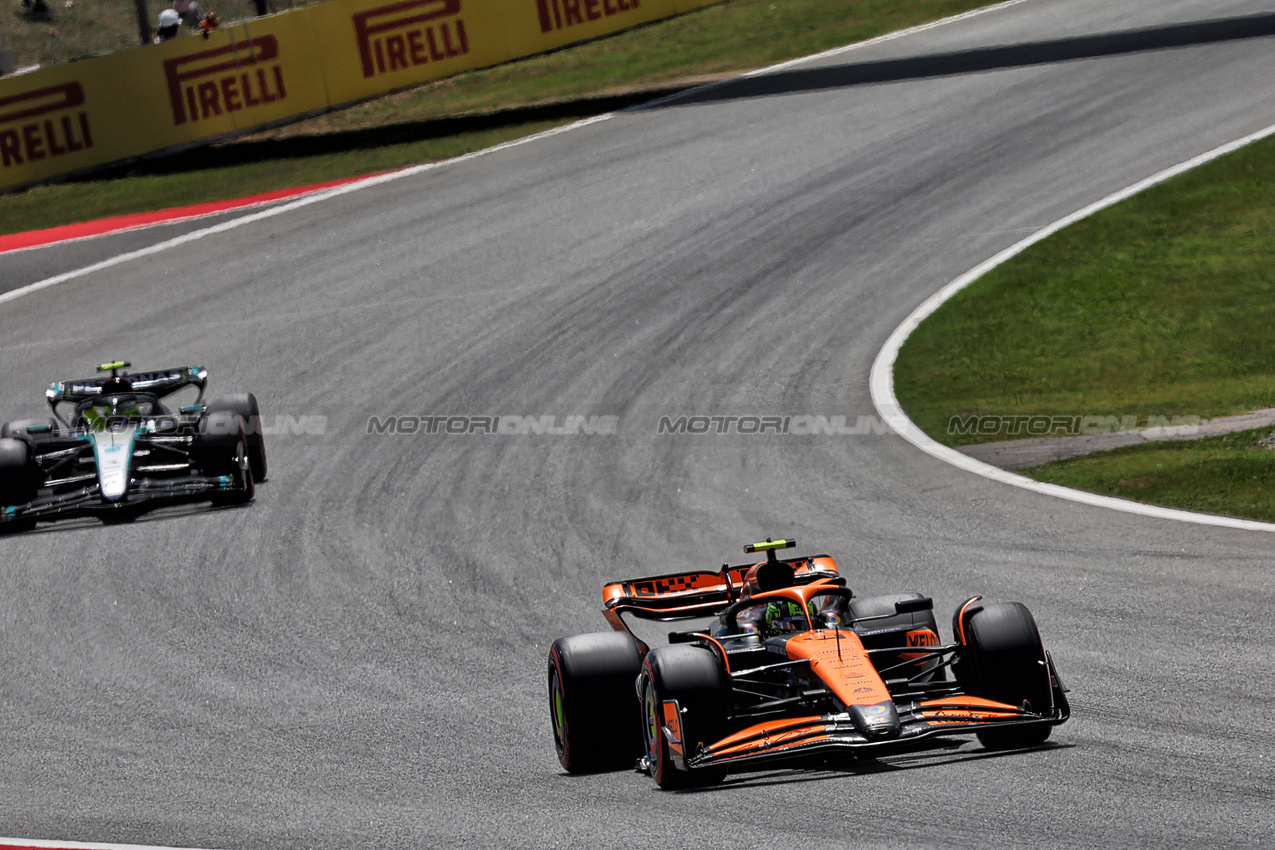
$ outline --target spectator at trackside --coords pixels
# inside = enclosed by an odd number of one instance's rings
[[[165,9],[160,12],[158,20],[158,24],[154,41],[157,44],[172,38],[176,36],[181,24],[181,19],[178,13],[172,9]]]
[[[187,26],[196,29],[201,28],[201,24],[204,18],[204,13],[196,0],[173,0],[173,8],[180,17],[182,23]]]

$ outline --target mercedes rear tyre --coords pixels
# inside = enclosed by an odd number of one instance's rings
[[[226,410],[206,414],[197,441],[199,465],[206,476],[231,478],[229,487],[213,492],[209,500],[216,505],[238,505],[251,501],[255,494],[255,482],[252,471],[247,439],[242,418],[237,414]]]
[[[0,437],[18,439],[30,443],[32,438],[29,429],[33,427],[37,429],[37,433],[52,434],[59,434],[62,425],[55,419],[46,417],[12,421],[0,426]]]
[[[972,695],[1016,706],[1038,714],[1049,714],[1052,706],[1052,692],[1048,664],[1035,621],[1025,604],[1015,602],[990,604],[975,608],[963,618],[964,650],[956,668],[958,682]],[[1050,724],[1027,726],[1011,726],[1001,729],[989,729],[978,733],[979,741],[990,750],[1033,746],[1044,742],[1053,730]]]
[[[26,442],[16,438],[6,437],[0,439],[0,509],[25,505],[33,499],[37,492],[37,470],[32,460],[30,450]],[[5,533],[31,530],[35,525],[35,520],[30,518],[0,520],[0,534]]]
[[[646,657],[639,682],[642,694],[643,737],[651,776],[662,789],[671,789],[706,786],[721,783],[728,772],[725,766],[687,767],[685,762],[703,747],[721,740],[727,733],[727,683],[722,666],[711,650],[691,645],[673,645],[652,650]]]
[[[206,408],[209,413],[223,411],[235,413],[243,420],[247,444],[248,455],[252,468],[254,482],[260,483],[266,480],[268,470],[264,445],[263,427],[257,399],[253,393],[237,393],[218,397],[207,403]]]
[[[627,633],[612,632],[580,635],[558,639],[550,649],[547,668],[549,704],[555,747],[560,763],[570,773],[587,773],[632,768],[642,753],[639,706],[635,685],[642,663],[642,655],[634,638]]]

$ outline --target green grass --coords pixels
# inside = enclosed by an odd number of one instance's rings
[[[1072,226],[1026,251],[961,292],[922,324],[901,350],[895,373],[897,395],[911,418],[932,437],[949,445],[1011,438],[1011,434],[949,435],[949,419],[974,415],[1083,415],[1216,417],[1275,405],[1275,140],[1266,140],[1170,181]]]
[[[923,323],[903,347],[895,370],[896,391],[907,413],[931,436],[949,445],[1023,437],[1006,432],[962,435],[948,433],[951,418],[975,415],[1135,416],[1142,427],[1150,416],[1223,416],[1275,405],[1275,140],[1266,140],[1161,185],[1072,226],[1026,251],[964,290]],[[1275,522],[1275,452],[1260,443],[1270,432],[1261,430],[1199,440],[1164,442],[1098,453],[1022,471],[1038,480],[1152,504]]]
[[[23,9],[19,0],[6,0],[0,7],[0,48],[13,52],[17,68],[62,64],[74,59],[138,46],[141,42],[134,3],[130,0],[73,0],[72,8],[66,8],[64,0],[47,0],[48,17],[35,16]],[[159,11],[162,7],[155,5],[151,26]]]
[[[737,0],[655,23],[614,36],[472,74],[461,75],[390,98],[382,99],[320,119],[320,126],[344,128],[382,121],[401,120],[401,116],[428,117],[547,100],[582,96],[636,86],[653,86],[685,78],[748,70],[840,46],[989,4],[988,0]]]
[[[949,302],[910,337],[896,365],[896,390],[910,416],[928,433],[948,445],[1006,438],[1008,434],[955,437],[946,434],[950,417],[986,414],[1015,415],[1217,416],[1275,405],[1275,346],[1269,341],[1275,317],[1275,140],[1249,148],[1079,223],[996,270]],[[444,159],[539,131],[567,120],[511,120],[504,126],[399,143],[407,128],[455,116],[669,85],[752,69],[982,6],[987,0],[737,0],[617,36],[409,90],[262,134],[168,162],[143,164],[121,176],[50,185],[0,197],[0,234],[248,194]],[[1275,521],[1271,486],[1275,455],[1260,445],[1263,431],[1200,440],[1139,446],[1042,466],[1027,472],[1041,480],[1162,505]],[[132,0],[76,0],[71,9],[54,0],[48,21],[29,20],[16,1],[0,9],[0,47],[15,51],[18,65],[53,64],[138,43]],[[226,21],[238,17],[234,8],[215,7]]]
[[[666,85],[670,82],[756,68],[990,4],[987,0],[737,0],[604,39],[427,85],[219,147],[216,156],[202,157],[199,151],[180,155],[181,174],[155,174],[173,168],[145,163],[110,180],[92,179],[44,186],[0,197],[0,234],[37,229],[107,216],[234,197],[447,158],[544,129],[546,122],[532,122],[402,144],[376,144],[367,133],[380,130],[391,140],[403,136],[395,129],[450,116]],[[53,0],[53,23],[17,22],[26,31],[12,36],[12,6],[0,18],[0,32],[10,50],[32,42],[30,30],[54,31],[53,41],[70,40],[58,27],[83,7],[112,16],[115,34],[99,33],[79,47],[56,54],[67,57],[137,43],[133,4],[116,0],[80,0],[63,16],[59,0]],[[263,140],[339,140],[351,136],[347,150],[311,156],[298,155],[296,144],[285,158]],[[225,158],[247,162],[229,167],[204,168],[203,160],[220,161]],[[233,16],[215,7],[226,21]],[[30,56],[45,56],[32,46]]]
[[[1025,471],[1037,480],[1151,504],[1266,521],[1275,521],[1275,451],[1261,443],[1271,439],[1271,429],[1263,429],[1185,442],[1170,441],[1120,449],[1043,465]]]

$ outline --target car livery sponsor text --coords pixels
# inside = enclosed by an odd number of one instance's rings
[[[921,629],[907,632],[906,637],[906,645],[909,647],[931,647],[938,646],[938,637],[934,632],[928,629]]]
[[[167,60],[163,62],[174,126],[208,119],[283,100],[288,97],[282,67],[277,61],[279,56],[279,40],[271,34]]]
[[[62,156],[94,147],[93,137],[87,113],[79,108],[85,104],[85,91],[79,82],[73,81],[0,99],[0,166],[7,168]]]
[[[367,78],[413,67],[460,57],[469,53],[470,46],[464,22],[461,18],[462,0],[406,0],[364,11],[352,16],[363,76]]]
[[[640,0],[536,0],[540,30],[545,34],[635,10],[640,7]]]

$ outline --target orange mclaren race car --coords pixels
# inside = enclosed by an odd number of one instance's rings
[[[775,551],[795,546],[795,541],[769,541],[745,547],[745,553],[767,553],[760,563],[614,582],[605,585],[603,613],[615,631],[560,638],[548,653],[548,686],[554,740],[561,765],[574,774],[637,765],[665,789],[718,783],[730,772],[815,761],[839,754],[878,754],[923,746],[939,737],[973,734],[989,749],[1036,746],[1070,715],[1064,688],[1028,609],[1020,603],[984,604],[977,595],[958,606],[953,619],[954,642],[941,645],[930,599],[914,592],[856,599],[827,555],[779,559]],[[667,645],[651,646],[650,626],[696,619],[699,627],[667,633]]]

